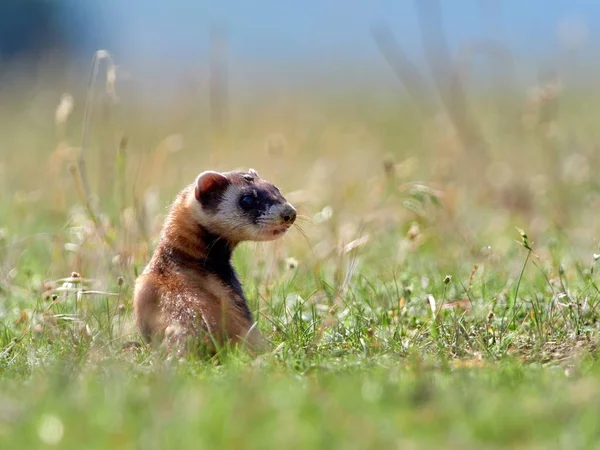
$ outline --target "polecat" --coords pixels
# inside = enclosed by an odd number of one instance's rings
[[[159,242],[148,265],[136,281],[134,296],[134,306],[136,321],[143,337],[149,342],[167,340],[168,345],[185,343],[185,347],[177,345],[178,351],[189,348],[190,343],[214,351],[216,345],[247,343],[250,351],[258,351],[263,347],[262,336],[255,327],[239,280],[231,263],[232,250],[242,241],[268,241],[281,237],[295,221],[296,212],[273,184],[261,179],[256,171],[250,169],[248,173],[206,171],[199,175],[195,182],[182,190],[171,206],[163,227]]]

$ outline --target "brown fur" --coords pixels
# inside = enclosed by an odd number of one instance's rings
[[[257,178],[250,180],[248,174],[234,172],[225,174],[231,183],[218,200],[222,205],[210,214],[199,204],[197,183],[188,186],[180,193],[172,205],[164,225],[160,240],[150,262],[136,282],[134,297],[134,306],[136,321],[143,336],[149,341],[165,341],[170,348],[176,346],[178,351],[188,349],[190,344],[199,344],[213,352],[216,345],[244,343],[248,349],[254,352],[263,349],[263,336],[253,327],[253,321],[238,280],[229,261],[233,249],[241,240],[270,240],[284,233],[276,232],[265,235],[265,231],[258,225],[245,222],[243,216],[236,218],[234,203],[227,203],[229,199],[239,195],[239,190],[251,183],[258,189],[275,189],[271,184]],[[270,229],[281,225],[269,219]],[[280,195],[279,203],[290,206]]]

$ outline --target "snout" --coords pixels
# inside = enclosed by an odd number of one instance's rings
[[[292,205],[288,203],[282,210],[280,213],[280,217],[283,224],[289,225],[293,224],[296,218],[297,214],[295,209]]]

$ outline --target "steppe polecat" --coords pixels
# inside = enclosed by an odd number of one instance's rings
[[[187,351],[190,345],[206,346],[214,351],[215,345],[246,343],[251,351],[259,351],[263,345],[261,335],[253,324],[253,318],[248,308],[241,284],[231,263],[232,250],[242,241],[266,241],[280,238],[296,220],[296,210],[286,200],[276,186],[260,178],[256,171],[250,169],[247,173],[206,171],[199,175],[195,182],[182,190],[171,206],[163,227],[159,242],[148,265],[136,281],[134,296],[134,310],[137,324],[146,341],[161,341],[166,338],[169,348],[174,343],[181,351],[183,342]]]

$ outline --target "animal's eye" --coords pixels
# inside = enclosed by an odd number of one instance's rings
[[[240,198],[239,203],[242,208],[246,210],[254,207],[256,203],[256,200],[254,196],[250,195],[245,195]]]

